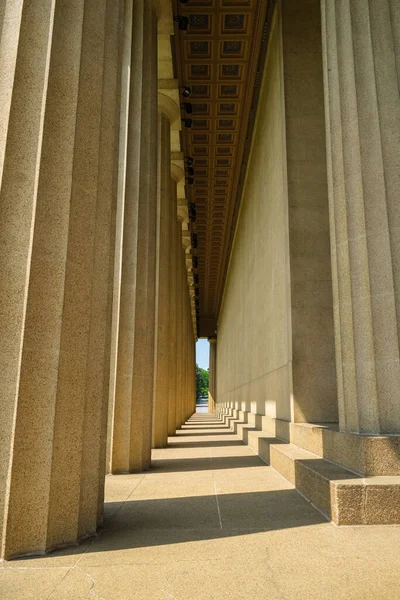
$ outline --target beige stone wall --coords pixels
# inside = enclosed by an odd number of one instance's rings
[[[260,97],[252,147],[218,328],[218,402],[229,402],[232,407],[291,421],[337,421],[337,412],[329,235],[329,215],[326,170],[320,16],[319,0],[310,0],[305,7],[291,1],[278,5],[271,33]]]
[[[287,190],[284,175],[285,144],[283,122],[281,54],[279,23],[275,17],[262,85],[252,149],[249,161],[241,208],[218,326],[217,382],[218,402],[230,402],[233,407],[263,414],[289,419],[290,377],[291,367],[290,316],[289,306]]]

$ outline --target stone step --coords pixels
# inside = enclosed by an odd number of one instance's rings
[[[387,524],[400,524],[400,476],[374,477],[364,477],[324,459],[317,454],[272,435],[247,422],[247,413],[236,412],[226,416],[226,422],[234,432],[262,458],[282,475],[308,500],[329,519],[338,525]]]
[[[290,423],[290,441],[296,445],[310,451],[327,460],[365,477],[376,476],[400,476],[400,435],[381,435],[377,436],[352,434],[339,431],[337,426],[333,424],[320,424]]]
[[[227,414],[222,415],[225,419],[224,423],[243,422],[253,425],[257,429],[266,432],[268,436],[279,438],[311,452],[326,460],[364,477],[381,476],[400,476],[400,436],[387,434],[378,436],[362,435],[340,432],[336,423],[292,423],[271,417],[232,409],[225,409]]]
[[[323,457],[323,431],[328,428],[326,425],[303,423],[290,423],[290,439],[292,443],[321,457]]]

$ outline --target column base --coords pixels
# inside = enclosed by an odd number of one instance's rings
[[[341,433],[332,425],[290,423],[270,417],[233,409],[216,408],[220,418],[268,464],[272,466],[282,475],[308,500],[331,521],[338,525],[400,524],[400,463],[399,458],[400,436],[369,436]]]
[[[45,549],[30,550],[25,552],[16,552],[10,551],[6,548],[4,556],[0,557],[0,563],[21,559],[34,558],[39,558],[48,556],[57,551],[70,548],[77,548],[82,544],[88,541],[96,539],[102,529],[103,521],[103,516],[99,522],[95,530],[89,531],[73,540],[65,542],[53,544]]]

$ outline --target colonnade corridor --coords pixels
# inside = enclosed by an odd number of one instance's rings
[[[400,27],[400,0],[0,0],[0,600],[400,600]],[[196,399],[207,391],[197,375],[196,345],[199,338],[210,342],[207,413],[196,412]]]
[[[85,600],[221,600],[225,599],[270,600],[355,599],[398,598],[398,575],[400,571],[399,528],[383,526],[339,528],[330,523],[279,474],[264,462],[230,429],[237,421],[226,423],[212,414],[195,414],[170,438],[168,447],[154,451],[152,471],[136,474],[106,476],[105,521],[103,529],[93,538],[75,548],[57,551],[42,558],[23,559],[1,564],[0,584],[3,599]]]

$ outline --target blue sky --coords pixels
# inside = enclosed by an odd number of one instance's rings
[[[196,344],[196,361],[199,366],[204,369],[209,369],[209,343],[207,339],[199,339]]]

